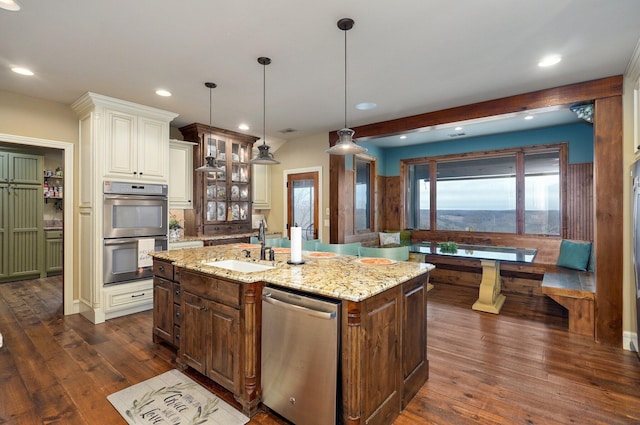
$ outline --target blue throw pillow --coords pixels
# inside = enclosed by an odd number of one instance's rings
[[[591,251],[591,242],[581,242],[565,240],[562,240],[560,248],[560,253],[557,261],[557,265],[560,266],[583,271],[586,271],[588,264]]]

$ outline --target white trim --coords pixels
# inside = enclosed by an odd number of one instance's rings
[[[307,168],[291,169],[283,171],[283,235],[286,230],[288,211],[288,205],[287,188],[288,176],[291,174],[296,174],[314,172],[318,172],[318,192],[317,196],[318,202],[318,238],[322,241],[323,225],[323,205],[322,201],[323,197],[323,187],[322,183],[323,179],[322,172],[322,167],[309,167]]]
[[[640,77],[640,38],[636,45],[633,53],[628,63],[625,71],[625,75],[632,80],[635,81]]]
[[[77,302],[73,297],[75,285],[74,266],[74,247],[75,243],[73,214],[74,208],[74,167],[75,147],[75,143],[47,139],[43,139],[0,133],[0,141],[24,145],[56,149],[60,149],[64,151],[64,179],[65,187],[63,203],[64,258],[63,273],[63,292],[64,314],[67,315],[74,314],[79,312],[79,306]]]
[[[639,347],[638,340],[638,334],[633,332],[628,331],[624,331],[623,334],[623,348],[626,350],[632,351],[631,346],[631,342],[634,346],[637,351]]]

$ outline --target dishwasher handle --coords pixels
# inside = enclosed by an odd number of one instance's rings
[[[261,295],[262,300],[270,304],[281,307],[287,309],[293,310],[306,313],[310,316],[323,319],[332,320],[336,318],[336,312],[325,312],[312,309],[302,306],[282,301],[272,297],[270,293]]]

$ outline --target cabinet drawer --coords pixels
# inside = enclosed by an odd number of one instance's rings
[[[45,230],[45,238],[48,239],[61,239],[63,236],[63,231],[61,230]]]
[[[241,305],[241,283],[237,283],[228,281],[208,275],[190,272],[183,270],[181,278],[181,290],[185,292],[189,292],[207,299],[217,301],[230,306],[237,307]]]
[[[111,286],[104,289],[104,295],[105,311],[121,310],[134,308],[147,305],[151,308],[153,299],[153,282],[149,281],[144,283],[126,284]]]
[[[174,304],[174,324],[178,326],[182,325],[181,324],[181,317],[180,308],[181,310],[180,304]]]
[[[165,261],[157,260],[153,260],[153,271],[154,275],[158,276],[163,277],[170,280],[174,280],[174,266],[170,263]]]

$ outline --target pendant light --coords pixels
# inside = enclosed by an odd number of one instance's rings
[[[336,132],[338,133],[339,139],[335,145],[325,151],[327,153],[333,155],[351,155],[363,153],[367,151],[367,149],[356,144],[353,138],[355,131],[347,127],[347,32],[354,26],[354,20],[347,18],[342,18],[337,23],[338,28],[344,32],[345,41],[344,56],[344,79],[345,83],[344,106],[344,128]]]
[[[259,64],[263,65],[263,138],[262,136],[263,144],[258,146],[259,152],[258,156],[249,161],[252,164],[259,164],[268,165],[279,164],[280,162],[275,159],[272,153],[269,152],[270,147],[266,143],[266,65],[271,64],[271,59],[267,57],[259,57],[257,60]]]
[[[205,158],[205,164],[195,170],[198,172],[211,173],[216,172],[220,172],[225,171],[217,165],[216,157],[212,156],[210,150]],[[218,86],[214,83],[210,82],[206,82],[205,85],[209,90],[210,94],[209,99],[209,127],[213,126],[212,125],[212,89]],[[208,142],[207,147],[208,149]]]

